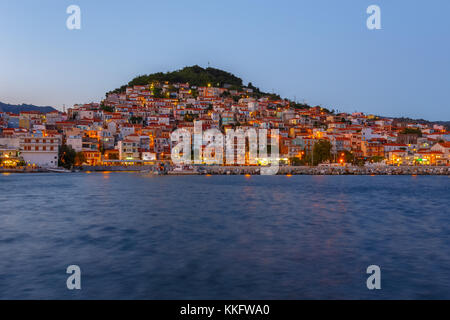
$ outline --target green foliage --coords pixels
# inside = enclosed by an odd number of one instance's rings
[[[327,140],[319,140],[321,141],[315,143],[314,145],[313,152],[313,165],[317,165],[318,164],[323,163],[332,159],[332,156],[331,151],[332,147],[331,143]]]
[[[160,98],[158,99],[164,98],[164,96],[162,92],[162,89],[157,87],[154,87],[152,90],[152,94],[154,98]]]
[[[373,156],[375,157],[371,157],[370,160],[370,161],[374,163],[378,163],[382,162],[385,158],[380,156]]]
[[[198,119],[198,115],[196,114],[185,114],[184,119],[184,121],[189,122],[193,122],[197,117]]]
[[[75,162],[76,154],[75,150],[71,149],[73,148],[64,144],[60,149],[59,152],[59,158],[58,165],[67,169],[71,169],[73,166]]]
[[[281,97],[279,95],[275,94],[270,94],[268,98],[269,98],[270,101],[274,101],[281,100]]]
[[[140,116],[132,116],[131,118],[130,116],[129,122],[132,124],[141,124],[143,122],[143,118]]]
[[[333,110],[333,112],[326,108],[321,107],[321,111],[327,114],[333,114],[334,112]]]
[[[107,106],[103,104],[101,104],[100,109],[106,112],[111,112],[111,113],[115,112],[115,108],[110,106]]]
[[[310,109],[311,107],[310,105],[303,103],[291,103],[291,106],[295,109]]]
[[[141,85],[147,85],[153,82],[164,82],[168,81],[170,83],[188,83],[192,86],[206,86],[210,84],[221,87],[226,84],[235,85],[241,88],[242,86],[242,80],[232,74],[225,71],[213,68],[203,68],[197,65],[193,66],[187,67],[177,71],[164,73],[161,72],[147,75],[142,75],[135,78],[128,83],[128,86]],[[124,92],[127,86],[123,86],[113,91],[113,93]]]
[[[305,159],[302,159],[298,157],[293,157],[288,160],[290,160],[290,164],[293,166],[301,166],[305,165]]]
[[[83,164],[86,160],[84,154],[81,152],[77,152],[79,153],[76,153],[74,161],[74,165],[79,166],[83,165]]]
[[[422,131],[420,129],[416,128],[406,128],[401,131],[401,134],[416,134],[420,137],[422,137]]]
[[[347,150],[343,152],[344,156],[344,159],[345,163],[354,163],[355,159],[355,158],[354,154],[349,151],[347,151]]]
[[[24,167],[28,164],[22,159],[20,159],[20,160],[17,165],[17,166],[22,167]]]
[[[227,89],[227,91],[224,91],[221,95],[222,98],[225,98],[230,97],[230,93]]]
[[[238,103],[241,98],[240,96],[233,96],[232,98],[235,103]]]
[[[197,98],[199,94],[197,89],[191,89],[191,94],[194,99],[195,99]]]

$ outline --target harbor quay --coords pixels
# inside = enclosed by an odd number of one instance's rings
[[[338,167],[328,166],[318,166],[314,167],[304,166],[280,166],[277,174],[280,175],[450,175],[450,166],[363,166],[365,167],[353,166]],[[168,167],[166,171],[158,171],[161,167],[154,165],[149,166],[85,166],[81,168],[81,172],[144,172],[157,173],[161,175],[254,175],[260,175],[261,171],[261,167],[251,166],[200,166],[185,170],[176,171],[173,167]]]
[[[280,166],[277,175],[450,175],[450,166],[314,166]],[[160,165],[136,165],[132,166],[81,166],[72,172],[136,172],[149,173],[161,175],[261,175],[261,167],[255,166],[197,166],[182,170],[177,171],[175,167],[171,166],[166,166],[164,170]],[[53,172],[45,168],[34,168],[25,167],[12,169],[4,168],[0,168],[0,173],[38,173]]]

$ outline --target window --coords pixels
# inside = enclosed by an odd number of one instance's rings
[[[39,151],[39,147],[37,145],[35,148],[35,151]]]

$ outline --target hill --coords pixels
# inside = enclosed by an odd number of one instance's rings
[[[211,84],[217,87],[223,87],[225,84],[233,87],[242,87],[243,83],[242,79],[228,72],[218,69],[207,67],[209,68],[203,68],[197,65],[189,67],[186,67],[180,70],[164,73],[161,72],[147,75],[142,75],[138,76],[125,85],[111,92],[114,93],[124,92],[127,86],[142,85],[147,85],[154,81],[176,83],[188,83],[193,86],[206,86]]]
[[[8,112],[12,113],[17,114],[24,111],[38,111],[44,113],[52,112],[53,111],[58,111],[52,107],[48,106],[41,107],[33,105],[26,104],[18,105],[13,105],[0,102],[0,112]]]
[[[450,130],[450,121],[430,121],[422,119],[413,119],[404,117],[402,118],[394,118],[394,120],[398,122],[411,123],[417,123],[427,125],[434,125],[434,124],[438,125],[442,125],[448,129],[446,130]]]

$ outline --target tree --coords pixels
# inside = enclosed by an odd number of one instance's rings
[[[304,159],[297,157],[293,157],[289,159],[291,165],[294,166],[301,166],[305,165],[305,159]]]
[[[75,162],[76,152],[71,146],[68,146],[64,144],[60,149],[59,154],[59,158],[58,165],[67,169],[71,169],[73,166]]]
[[[331,152],[332,147],[331,143],[327,140],[319,140],[321,141],[315,143],[313,149],[313,165],[315,165],[331,160],[332,157]]]
[[[101,108],[102,111],[113,113],[115,111],[114,107],[103,105],[105,104],[101,104],[100,108]]]
[[[230,96],[230,92],[227,90],[223,92],[220,96],[223,98],[231,97]]]
[[[381,156],[375,156],[370,158],[371,162],[376,163],[382,162],[385,158]]]
[[[135,124],[141,124],[143,122],[143,118],[140,116],[133,116],[129,119],[130,123]]]
[[[194,114],[196,115],[192,114],[185,114],[184,117],[184,121],[189,122],[193,122],[197,117],[198,119],[198,115]]]
[[[164,73],[160,72],[147,75],[141,75],[135,78],[127,84],[111,92],[114,93],[124,92],[127,86],[142,85],[147,85],[153,82],[186,83],[188,83],[192,86],[206,86],[209,84],[214,84],[219,87],[226,85],[224,84],[234,85],[241,88],[243,84],[242,79],[241,79],[230,73],[225,71],[213,68],[203,68],[197,65],[189,67],[187,67],[177,71]]]
[[[199,94],[197,89],[191,89],[191,95],[194,99],[198,99],[197,98]]]
[[[157,87],[154,87],[152,91],[153,97],[156,98],[164,98],[164,96],[162,92],[162,89]]]
[[[76,153],[74,164],[75,166],[79,166],[83,165],[83,164],[86,160],[85,155],[84,157],[84,153],[80,152]]]
[[[415,134],[419,136],[420,137],[422,137],[422,131],[418,128],[406,128],[401,131],[401,134]]]
[[[341,153],[345,156],[343,158],[345,162],[346,163],[354,163],[355,159],[355,158],[354,154],[347,150],[345,150],[345,151]]]

